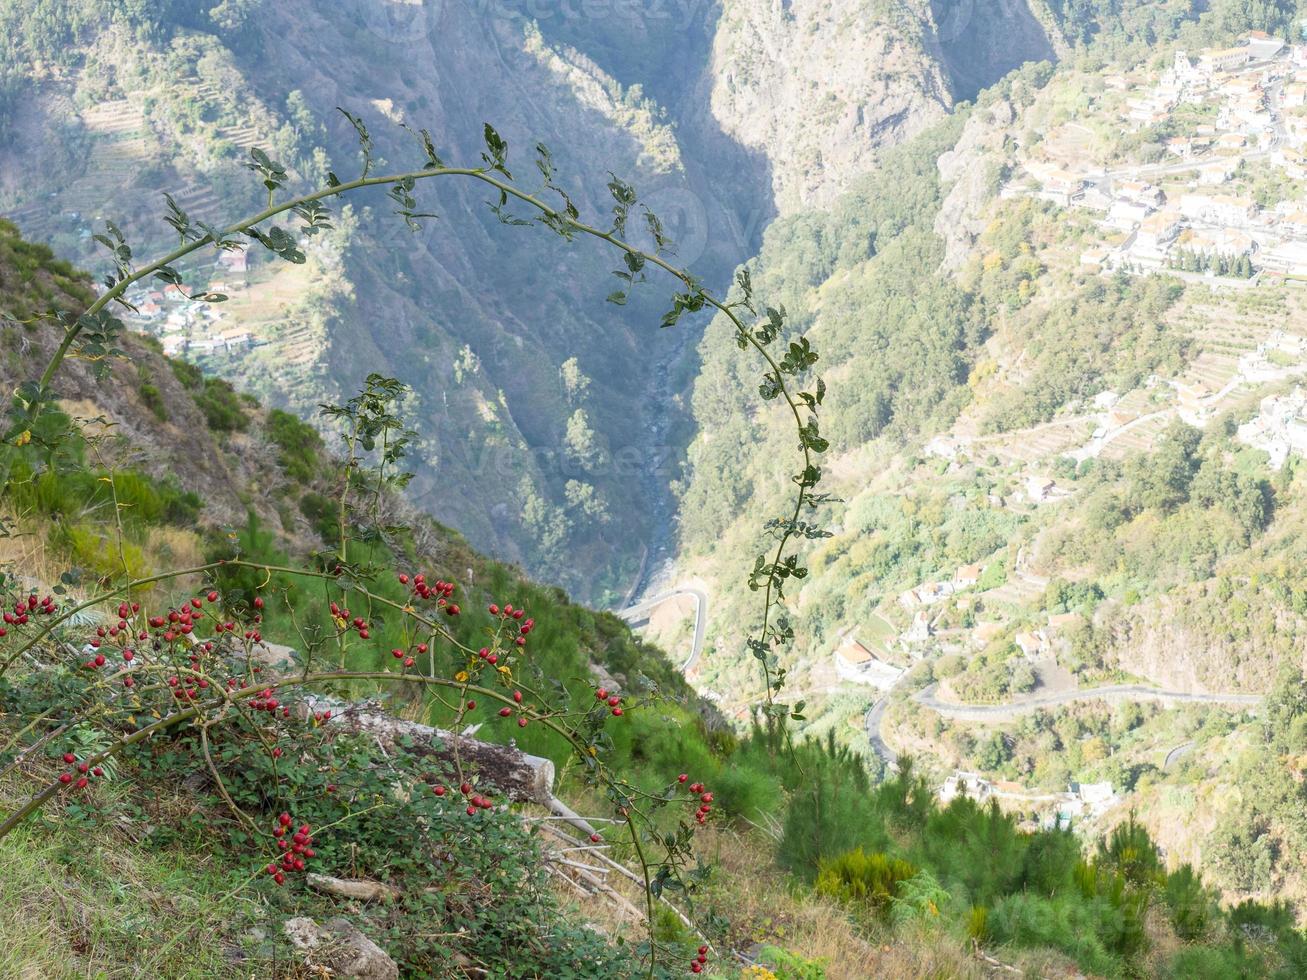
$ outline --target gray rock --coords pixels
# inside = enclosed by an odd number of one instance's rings
[[[286,921],[284,932],[295,948],[302,953],[309,965],[330,970],[332,976],[360,978],[364,980],[398,980],[399,970],[394,960],[346,919],[337,917],[321,925],[306,916]]]

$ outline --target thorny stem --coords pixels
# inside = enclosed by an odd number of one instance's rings
[[[642,871],[647,920],[649,924],[651,951],[648,973],[649,978],[653,978],[656,958],[653,954],[654,930],[653,892],[648,863],[645,857],[639,837],[639,831],[627,813],[625,818],[635,852]]]

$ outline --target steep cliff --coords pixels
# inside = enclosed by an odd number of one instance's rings
[[[297,188],[358,171],[358,139],[337,105],[367,118],[376,140],[378,165],[419,164],[422,148],[398,124],[429,128],[446,160],[479,162],[483,124],[491,121],[510,144],[510,166],[530,173],[537,140],[552,148],[563,183],[586,214],[602,224],[612,204],[606,188],[610,170],[630,180],[678,243],[678,260],[718,283],[744,258],[769,212],[722,164],[723,137],[701,155],[685,142],[664,109],[564,40],[554,40],[511,6],[451,2],[420,4],[248,5],[238,32],[195,28],[165,18],[143,29],[119,21],[81,29],[78,46],[53,71],[32,60],[13,126],[0,141],[0,208],[31,234],[86,263],[98,261],[89,233],[107,218],[121,224],[141,256],[167,245],[159,195],[170,190],[193,216],[218,223],[257,208],[257,181],[244,171],[248,148],[260,145],[287,165]],[[534,231],[500,226],[477,188],[450,183],[420,191],[421,208],[441,215],[410,234],[382,193],[356,196],[303,268],[255,262],[237,277],[204,261],[186,270],[200,281],[249,280],[222,312],[221,336],[252,334],[253,345],[212,344],[217,333],[187,326],[180,350],[278,404],[309,415],[377,369],[410,383],[425,443],[415,497],[481,545],[597,599],[626,592],[648,546],[661,540],[671,518],[668,488],[686,420],[668,380],[684,376],[689,345],[677,334],[653,331],[667,294],[665,283],[647,286],[624,309],[606,303],[615,256],[593,246],[562,246]],[[43,172],[44,182],[16,177]]]
[[[1007,0],[980,10],[973,0],[941,0],[895,4],[862,0],[725,0],[714,40],[712,60],[712,111],[728,134],[763,153],[770,162],[775,199],[782,213],[829,204],[858,177],[874,167],[877,149],[908,140],[947,113],[956,101],[966,100],[1025,62],[1055,59],[1055,43],[1025,0]]]

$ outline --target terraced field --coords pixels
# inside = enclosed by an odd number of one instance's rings
[[[29,237],[46,241],[71,219],[67,216],[74,211],[85,224],[101,224],[106,219],[126,224],[151,205],[149,193],[134,190],[142,170],[156,162],[154,139],[139,105],[125,98],[101,103],[81,111],[80,118],[90,142],[84,171],[62,187],[43,198],[31,200],[7,214]]]

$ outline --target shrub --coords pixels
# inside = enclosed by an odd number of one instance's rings
[[[126,572],[134,580],[150,573],[142,548],[127,541],[116,542],[108,535],[89,526],[61,523],[53,529],[50,536],[51,544],[66,553],[75,566],[97,579],[111,579]]]
[[[777,980],[826,980],[826,972],[823,965],[820,961],[809,960],[774,946],[766,946],[759,952],[756,961],[758,965],[767,968]]]
[[[809,743],[796,752],[802,763],[786,763],[780,774],[782,782],[792,792],[784,822],[779,858],[783,866],[810,879],[823,859],[862,847],[881,850],[890,842],[882,820],[869,819],[868,777],[861,761],[846,750],[836,750],[832,740],[824,749]]]
[[[159,421],[164,422],[168,421],[168,414],[158,387],[153,384],[147,382],[141,384],[138,391],[142,401],[146,406]]]
[[[1103,867],[1119,874],[1132,885],[1143,885],[1158,880],[1161,874],[1161,859],[1146,829],[1134,819],[1133,813],[1126,822],[1116,826],[1106,840],[1099,842],[1097,861]]]
[[[918,869],[908,862],[879,852],[868,854],[860,847],[831,859],[823,860],[819,866],[815,887],[817,893],[844,901],[866,904],[878,913],[885,911],[902,883],[918,874]]]
[[[1187,941],[1199,940],[1206,934],[1213,910],[1214,898],[1203,885],[1199,877],[1190,865],[1184,865],[1167,876],[1165,886],[1165,898],[1170,914],[1170,920],[1178,936]]]
[[[299,510],[309,521],[315,532],[326,542],[338,541],[339,534],[337,502],[322,494],[313,491],[303,493],[299,501]]]
[[[18,466],[8,487],[8,496],[17,510],[76,519],[83,517],[111,515],[116,499],[121,519],[126,527],[132,528],[164,522],[180,526],[191,526],[199,516],[202,503],[197,495],[180,489],[172,482],[155,480],[147,475],[131,470],[108,473],[83,469],[54,470],[49,468],[33,476],[26,467]]]
[[[972,906],[968,914],[966,930],[968,938],[982,944],[988,941],[990,934],[988,921],[989,917],[988,908],[982,905]]]
[[[183,386],[193,391],[198,391],[203,389],[205,383],[202,371],[194,365],[178,359],[173,359],[168,362],[174,375]]]
[[[245,411],[242,398],[229,383],[222,379],[206,378],[203,383],[203,389],[194,396],[197,405],[203,414],[210,429],[217,432],[245,431],[249,425],[249,419]]]
[[[1018,893],[1004,897],[994,904],[987,919],[995,943],[1009,942],[1026,947],[1048,946],[1060,949],[1072,956],[1085,969],[1109,975],[1120,973],[1121,963],[1104,945],[1098,935],[1099,921],[1093,906],[1066,899],[1051,899],[1027,893]]]
[[[273,408],[268,414],[266,425],[266,435],[280,450],[278,461],[289,477],[303,484],[310,484],[318,474],[321,464],[319,453],[323,446],[322,438],[314,428],[290,413]]]

